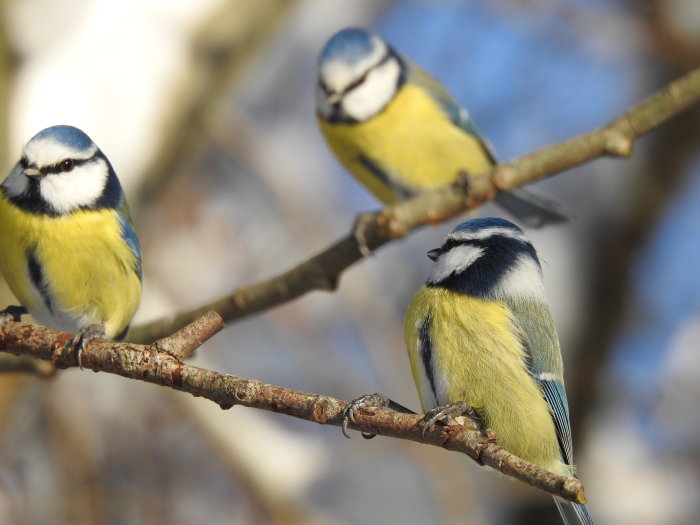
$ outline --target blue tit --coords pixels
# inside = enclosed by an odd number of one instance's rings
[[[319,57],[316,112],[321,131],[331,149],[344,167],[386,205],[457,181],[461,173],[479,175],[491,169],[497,163],[487,142],[469,115],[433,77],[393,49],[380,37],[362,29],[348,28],[337,33],[325,45]],[[494,200],[526,225],[535,227],[567,220],[560,205],[543,196],[520,189],[500,194]]]
[[[83,131],[72,126],[59,125],[42,130],[25,145],[21,158],[0,187],[0,268],[10,288],[26,310],[43,326],[76,334],[69,343],[76,352],[78,365],[85,342],[97,337],[118,341],[125,336],[140,301],[142,272],[139,242],[134,231],[127,203],[119,181],[107,157]]]
[[[563,381],[563,366],[557,334],[545,296],[540,262],[533,246],[519,227],[506,220],[497,218],[479,218],[462,223],[447,235],[441,247],[427,253],[435,264],[425,285],[419,289],[408,307],[405,319],[405,337],[413,376],[424,411],[432,410],[431,422],[450,414],[450,406],[462,402],[474,410],[485,427],[495,430],[500,445],[521,458],[559,475],[573,476],[574,472],[568,404]],[[585,506],[554,498],[566,524],[593,524]]]

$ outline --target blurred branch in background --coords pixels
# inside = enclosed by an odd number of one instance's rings
[[[130,339],[140,342],[149,342],[188,324],[208,310],[215,310],[228,322],[259,312],[294,299],[314,290],[334,290],[343,271],[363,258],[366,250],[372,251],[395,239],[401,238],[419,227],[445,221],[494,197],[498,191],[506,191],[559,172],[604,155],[627,157],[631,154],[635,140],[700,100],[700,69],[696,69],[670,84],[606,127],[543,149],[497,167],[489,173],[476,177],[465,177],[462,183],[430,192],[386,208],[382,212],[360,216],[353,232],[320,253],[281,275],[263,282],[238,289],[231,294],[193,310],[181,313],[170,319],[160,319],[131,330]]]
[[[700,62],[700,37],[697,31],[697,20],[698,12],[697,3],[690,0],[679,1],[651,0],[646,7],[652,13],[646,20],[646,29],[654,46],[654,50],[666,65],[677,70],[682,70],[694,67]]]
[[[346,403],[330,397],[305,393],[184,364],[174,355],[160,350],[161,345],[185,357],[197,347],[223,327],[221,318],[212,312],[168,338],[166,344],[146,346],[96,341],[89,342],[82,354],[82,364],[84,368],[111,373],[172,388],[211,400],[224,409],[239,405],[281,413],[321,424],[341,425]],[[349,427],[368,433],[416,441],[463,453],[475,460],[513,478],[550,493],[580,503],[585,503],[583,488],[578,479],[559,476],[519,459],[496,444],[493,434],[485,435],[467,418],[468,425],[435,425],[424,433],[420,424],[423,415],[399,413],[383,409],[365,409],[356,413]],[[77,366],[72,350],[65,351],[64,345],[71,338],[70,334],[50,330],[36,325],[8,322],[0,327],[0,344],[6,352],[36,357],[49,362],[61,369]]]
[[[11,81],[14,74],[15,58],[3,22],[0,26],[0,168],[4,172],[8,170],[11,165],[12,161],[9,157],[7,149],[9,144],[8,135],[8,113]]]
[[[577,370],[568,389],[572,407],[588,407],[595,396],[596,381],[590,379],[599,376],[598,372],[607,361],[617,339],[620,335],[625,318],[633,311],[636,298],[633,292],[633,272],[640,254],[655,232],[659,222],[664,216],[684,181],[686,167],[690,157],[697,153],[697,146],[700,141],[700,110],[695,106],[661,129],[660,135],[650,147],[648,159],[638,173],[638,182],[630,191],[629,199],[632,204],[628,219],[623,223],[622,230],[608,231],[601,230],[598,237],[599,248],[591,253],[590,267],[599,269],[585,297],[587,317],[580,323],[587,331],[576,339],[578,347],[572,352],[578,357],[572,365]],[[587,411],[572,408],[572,427],[576,434],[582,430]]]
[[[262,0],[254,2],[223,2],[221,7],[201,29],[192,44],[193,53],[188,78],[181,83],[174,95],[176,100],[170,105],[169,122],[164,123],[160,150],[136,194],[139,206],[153,198],[167,178],[178,171],[174,168],[193,154],[202,144],[205,132],[219,116],[237,78],[260,49],[269,42],[271,36],[296,4],[294,0]]]
[[[51,364],[25,356],[16,356],[8,354],[4,354],[0,356],[0,373],[26,373],[35,374],[41,377],[49,377],[54,374],[55,369]]]
[[[633,277],[631,273],[643,248],[648,244],[659,222],[663,218],[687,175],[686,168],[700,141],[700,108],[693,107],[662,128],[642,168],[637,174],[639,181],[630,190],[631,209],[621,231],[601,231],[598,237],[599,244],[597,250],[591,250],[592,259],[587,266],[598,270],[586,296],[586,317],[580,324],[587,332],[574,339],[579,347],[572,352],[577,357],[573,365],[578,371],[568,388],[572,414],[572,428],[575,434],[580,434],[595,394],[597,381],[590,379],[598,377],[623,328],[624,321],[634,308]],[[647,34],[662,62],[655,72],[659,78],[671,77],[686,69],[696,67],[700,60],[700,40],[694,28],[696,9],[691,2],[667,2],[655,0],[647,5],[653,15],[645,18]]]
[[[0,427],[4,428],[8,417],[16,405],[19,391],[27,382],[29,373],[42,377],[48,377],[53,374],[54,368],[51,364],[28,357],[3,354],[0,358],[0,372],[16,372],[16,374],[0,374]],[[10,43],[6,29],[7,20],[3,20],[0,24],[0,169],[6,174],[14,159],[8,154],[9,139],[8,134],[8,114],[10,106],[11,88],[18,58]],[[12,295],[3,281],[0,285],[0,301],[9,302]]]

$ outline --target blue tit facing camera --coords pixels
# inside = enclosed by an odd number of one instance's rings
[[[405,338],[414,379],[424,411],[432,410],[431,422],[450,414],[450,406],[461,401],[474,410],[485,427],[495,430],[500,445],[517,456],[559,475],[572,476],[574,472],[568,404],[563,381],[563,367],[558,338],[545,295],[539,258],[533,246],[519,227],[506,220],[497,218],[479,218],[462,223],[449,233],[440,247],[427,253],[435,263],[429,279],[418,291],[408,307],[405,319]],[[593,524],[587,506],[554,498],[566,524]]]
[[[435,79],[418,66],[399,54],[380,37],[362,29],[348,28],[336,33],[326,44],[319,57],[316,111],[321,131],[331,149],[344,167],[386,205],[457,181],[462,173],[477,175],[487,172],[497,163],[487,142],[469,115]],[[494,200],[527,226],[535,227],[567,221],[558,204],[546,197],[519,188],[510,192],[499,194]]]
[[[42,130],[25,145],[20,159],[0,187],[0,268],[10,288],[25,309],[43,326],[76,334],[69,342],[81,366],[80,355],[86,342],[94,338],[120,340],[125,336],[140,301],[142,276],[140,249],[123,191],[115,172],[106,156],[84,132],[72,126],[59,125]]]

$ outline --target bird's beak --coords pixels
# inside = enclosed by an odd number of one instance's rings
[[[41,175],[41,174],[40,170],[34,167],[27,167],[22,170],[22,172],[25,176],[30,177],[37,177]]]
[[[426,253],[427,257],[433,261],[437,261],[438,257],[441,255],[442,251],[440,248],[436,248],[431,250]]]

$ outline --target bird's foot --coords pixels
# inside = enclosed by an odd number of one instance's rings
[[[10,321],[21,322],[21,316],[28,313],[28,310],[23,306],[11,305],[6,308],[0,312],[0,325]]]
[[[475,421],[481,431],[483,431],[483,420],[473,408],[463,401],[459,401],[454,403],[438,406],[425,413],[421,425],[421,438],[424,439],[426,431],[435,424],[459,416],[466,416]]]
[[[81,357],[87,343],[96,338],[103,338],[105,334],[104,327],[98,324],[94,324],[83,328],[64,344],[64,352],[71,351],[75,354],[77,363],[80,369],[83,370]]]
[[[370,407],[386,407],[390,405],[391,400],[379,393],[364,395],[351,401],[343,411],[342,416],[343,416],[342,427],[342,432],[345,437],[350,438],[347,429],[349,422],[355,422],[355,413],[360,410]],[[370,439],[375,438],[375,434],[361,432],[364,439]]]
[[[362,396],[350,402],[343,412],[342,431],[346,438],[350,438],[347,432],[347,426],[350,421],[355,422],[354,416],[356,412],[364,408],[375,407],[381,408],[386,407],[394,411],[409,414],[415,414],[415,412],[394,401],[379,393],[375,393]],[[375,434],[362,432],[362,437],[366,439],[371,439],[377,435]]]

